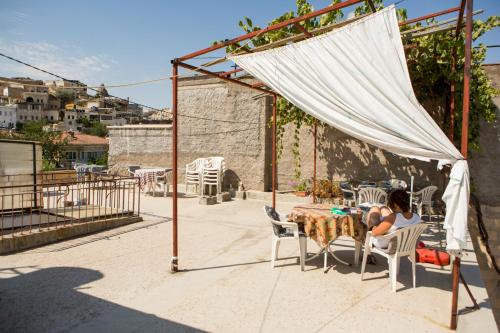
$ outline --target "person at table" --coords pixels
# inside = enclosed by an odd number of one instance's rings
[[[410,199],[408,193],[403,190],[395,190],[390,193],[388,200],[388,207],[383,206],[379,207],[375,206],[371,208],[366,218],[367,229],[372,231],[373,239],[373,245],[381,249],[385,249],[389,248],[390,240],[380,239],[375,236],[380,236],[385,235],[394,231],[420,222],[420,216],[411,212],[410,205]]]

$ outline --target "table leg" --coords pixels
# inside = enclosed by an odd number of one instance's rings
[[[306,260],[305,258],[305,262],[307,262],[311,260],[316,258],[322,254],[326,251],[326,247],[322,247],[318,252],[310,257],[309,256]],[[307,253],[306,254],[307,256]]]
[[[354,265],[357,266],[359,265],[359,261],[360,255],[362,244],[361,242],[356,240],[355,243],[355,252]]]
[[[352,266],[352,264],[346,262],[340,259],[336,256],[335,255],[331,249],[330,248],[331,243],[329,243],[327,247],[328,247],[328,251],[334,259],[343,264],[347,266]]]

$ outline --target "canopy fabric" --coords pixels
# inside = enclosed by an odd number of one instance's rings
[[[444,226],[447,230],[447,249],[459,251],[466,245],[468,198],[469,194],[469,173],[467,163],[456,148],[417,100],[411,84],[394,5],[389,7],[336,30],[301,42],[270,50],[237,56],[228,56],[239,66],[309,114],[349,135],[398,155],[423,160],[438,160],[440,165],[453,164],[449,184],[443,196],[447,209]]]

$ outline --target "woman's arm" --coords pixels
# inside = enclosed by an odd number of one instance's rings
[[[384,217],[383,221],[372,229],[372,235],[375,236],[385,235],[389,230],[391,228],[395,221],[395,213],[394,215],[393,213],[389,215]]]

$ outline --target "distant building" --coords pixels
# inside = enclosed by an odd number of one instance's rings
[[[108,126],[118,126],[130,123],[139,123],[143,116],[143,109],[139,104],[129,103],[129,100],[110,96],[102,83],[95,96],[87,95],[87,85],[75,80],[52,80],[44,81],[27,78],[6,78],[0,77],[0,105],[16,105],[15,114],[15,123],[23,124],[27,122],[44,120],[52,124],[58,123],[58,128],[66,130],[81,130],[86,123],[83,119],[100,122]],[[0,127],[4,126],[2,122],[9,123],[12,119],[3,117],[0,121]]]
[[[170,109],[169,108],[165,108],[161,110],[148,110],[150,111],[144,113],[144,119],[154,122],[168,122],[172,120],[172,113]]]
[[[62,139],[69,138],[69,144],[64,149],[64,165],[67,167],[71,167],[72,163],[94,163],[96,159],[101,158],[107,154],[109,148],[108,141],[106,138],[70,131],[62,133]]]
[[[62,80],[44,80],[44,85],[48,87],[50,93],[55,94],[62,92],[74,94],[75,98],[86,97],[88,96],[87,91],[87,85],[84,84],[76,80],[70,80],[66,81]]]
[[[34,121],[41,121],[43,118],[43,103],[37,103],[23,102],[17,104],[17,122],[23,124],[27,122]]]
[[[0,128],[15,128],[17,119],[17,106],[15,105],[0,105]]]

